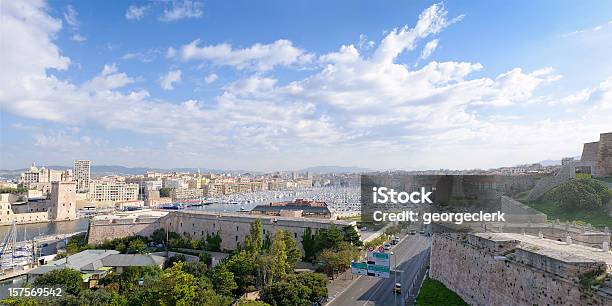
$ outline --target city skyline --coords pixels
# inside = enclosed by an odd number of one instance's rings
[[[0,91],[1,169],[22,169],[34,161],[47,165],[70,165],[74,159],[88,159],[99,165],[121,165],[131,167],[241,169],[263,171],[304,168],[321,165],[355,166],[374,169],[484,169],[580,155],[582,143],[596,141],[600,133],[610,132],[612,112],[612,65],[606,54],[612,47],[612,3],[582,4],[521,1],[492,11],[486,2],[458,3],[429,2],[368,4],[303,2],[289,6],[281,2],[228,4],[213,1],[117,2],[22,1],[2,3],[1,37],[10,44],[3,44]]]

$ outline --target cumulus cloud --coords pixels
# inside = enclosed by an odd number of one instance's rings
[[[433,39],[426,44],[421,53],[420,59],[423,60],[427,59],[435,50],[438,46],[439,40],[437,39]]]
[[[174,88],[174,84],[181,81],[182,71],[180,70],[171,70],[173,71],[168,71],[168,73],[160,78],[160,85],[162,89],[167,90],[173,90]]]
[[[363,49],[367,50],[372,48],[375,46],[375,42],[372,40],[368,40],[367,36],[364,34],[360,34],[359,36],[359,40],[357,45],[359,49]]]
[[[125,18],[129,20],[139,20],[143,18],[149,9],[149,5],[140,6],[134,5],[130,5],[127,9],[125,13]]]
[[[171,7],[164,9],[163,15],[159,17],[159,21],[169,22],[187,18],[200,18],[203,14],[203,6],[201,2],[197,1],[188,1],[172,1]]]
[[[291,41],[287,40],[278,40],[270,44],[255,44],[251,47],[240,49],[235,49],[231,45],[226,43],[214,45],[200,46],[200,40],[198,39],[182,46],[179,51],[173,48],[169,48],[167,52],[167,57],[176,57],[182,61],[199,60],[209,61],[217,65],[223,65],[232,66],[240,70],[245,69],[259,71],[265,71],[270,70],[277,66],[301,65],[311,61],[312,56],[301,49],[294,47]]]
[[[71,27],[75,28],[79,27],[80,23],[78,19],[78,13],[74,8],[72,5],[68,5],[65,10],[63,15],[65,20]]]
[[[71,37],[71,40],[78,42],[83,42],[87,41],[87,38],[77,33],[75,34]]]
[[[239,49],[226,44],[201,46],[198,40],[167,54],[182,61],[197,60],[232,66],[250,73],[222,88],[222,94],[211,100],[164,101],[153,97],[145,90],[131,88],[135,78],[120,70],[117,64],[107,64],[87,81],[77,84],[54,75],[54,70],[68,70],[70,59],[62,55],[53,40],[61,26],[61,21],[50,16],[42,2],[6,2],[1,35],[14,42],[3,50],[3,71],[0,75],[0,103],[4,111],[23,117],[65,124],[131,131],[143,135],[152,135],[166,143],[172,143],[171,151],[180,163],[205,159],[239,167],[294,167],[303,161],[329,163],[342,161],[377,168],[466,168],[498,165],[502,157],[508,164],[562,156],[580,146],[585,136],[607,131],[612,108],[612,83],[609,79],[583,93],[573,93],[583,107],[580,114],[564,114],[563,104],[558,105],[559,110],[550,109],[548,102],[553,98],[540,96],[537,91],[561,77],[550,67],[528,72],[519,67],[488,77],[476,72],[485,69],[480,63],[460,61],[430,62],[416,70],[397,60],[400,54],[414,50],[420,41],[428,40],[458,19],[450,17],[442,5],[434,5],[423,12],[414,26],[404,26],[389,32],[376,46],[371,56],[363,56],[355,45],[344,45],[336,51],[309,58],[318,65],[306,75],[288,82],[260,73],[278,66],[298,65],[307,53],[286,40]],[[165,162],[166,152],[129,147],[119,157],[147,155]],[[160,79],[160,86],[170,90],[181,77],[181,70],[171,70]],[[50,134],[35,141],[41,145],[60,139],[58,135]],[[521,116],[502,116],[516,109]],[[87,140],[74,136],[82,145]],[[535,103],[542,107],[530,111]]]
[[[205,82],[208,84],[210,84],[216,81],[218,78],[217,74],[213,73],[208,75],[205,77]]]

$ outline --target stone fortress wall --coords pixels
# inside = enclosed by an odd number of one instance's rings
[[[575,177],[575,169],[572,165],[568,165],[561,168],[555,175],[551,176],[547,176],[540,179],[532,190],[527,197],[527,200],[530,201],[536,200],[550,190],[562,184],[570,179]]]
[[[558,186],[572,178],[576,178],[576,167],[586,167],[591,169],[591,174],[595,177],[601,177],[612,176],[612,132],[600,134],[600,140],[597,142],[584,143],[580,161],[573,161],[568,164],[563,166],[554,176],[548,176],[540,179],[528,196],[527,200],[532,201],[537,199],[550,190]]]
[[[600,135],[600,139],[598,147],[598,152],[596,166],[596,176],[612,176],[612,133],[605,133]]]
[[[99,244],[107,240],[111,240],[115,238],[122,238],[136,235],[145,236],[149,236],[157,229],[161,228],[160,222],[160,218],[136,217],[138,218],[127,218],[104,220],[94,220],[90,221],[87,237],[88,243],[94,245]]]
[[[570,255],[559,256],[547,254],[537,246],[527,245],[516,239],[490,239],[480,236],[464,234],[437,234],[433,236],[430,270],[430,276],[439,281],[455,292],[470,305],[612,305],[612,294],[609,288],[585,290],[580,287],[579,280],[586,273],[607,268],[606,262]]]
[[[547,215],[538,211],[511,198],[506,196],[501,196],[501,211],[506,214],[506,221],[510,223],[546,223],[547,219]]]
[[[280,229],[291,232],[296,241],[301,242],[303,232],[309,227],[314,235],[318,229],[328,228],[334,225],[340,229],[346,226],[355,226],[355,222],[323,219],[311,219],[247,214],[239,213],[221,213],[198,211],[173,211],[160,218],[142,217],[92,221],[88,233],[88,242],[92,244],[98,244],[106,240],[135,235],[150,236],[156,229],[161,228],[197,239],[205,238],[207,234],[218,234],[222,237],[221,249],[228,250],[234,250],[240,246],[244,246],[244,239],[249,233],[251,224],[257,219],[261,220],[265,238],[266,234],[271,236]]]
[[[593,163],[593,176],[598,177],[612,176],[612,132],[608,133],[602,133],[598,142],[584,143],[581,159],[581,161]]]

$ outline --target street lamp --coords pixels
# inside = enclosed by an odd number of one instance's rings
[[[393,291],[394,299],[394,305],[397,305],[396,297],[397,295],[395,291],[395,287],[397,284],[397,261],[396,256],[392,250],[389,254],[393,256],[394,264],[394,282],[393,287],[394,293]]]

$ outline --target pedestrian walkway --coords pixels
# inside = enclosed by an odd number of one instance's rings
[[[334,280],[329,281],[327,286],[328,290],[328,302],[329,302],[339,295],[351,285],[360,276],[352,274],[350,269],[349,269],[336,277]]]

